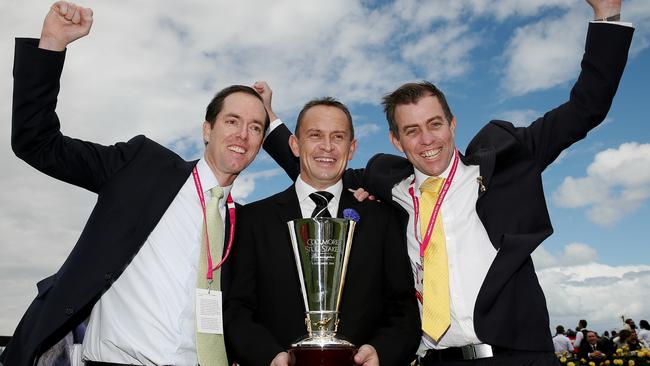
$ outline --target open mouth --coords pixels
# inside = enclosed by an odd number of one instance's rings
[[[434,150],[427,150],[420,153],[420,156],[424,157],[426,159],[433,159],[437,157],[441,154],[442,150],[442,147],[439,148]]]
[[[243,154],[247,151],[245,149],[240,146],[232,145],[227,147],[229,151],[231,151],[239,154]]]

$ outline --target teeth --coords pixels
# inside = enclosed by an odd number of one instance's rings
[[[324,162],[329,163],[334,162],[334,159],[330,158],[315,158],[316,161],[320,162]]]
[[[227,148],[231,151],[242,154],[245,153],[245,149],[241,148],[243,147],[235,146],[230,146]]]
[[[434,157],[438,155],[439,155],[442,150],[442,148],[435,150],[428,150],[421,153],[421,156],[426,157],[424,158]]]

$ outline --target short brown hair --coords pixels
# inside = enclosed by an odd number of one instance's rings
[[[348,108],[344,104],[332,97],[328,96],[320,98],[313,99],[305,104],[297,117],[297,121],[294,133],[297,137],[302,120],[306,112],[311,108],[317,106],[328,106],[337,108],[345,113],[348,120],[351,133],[350,140],[354,139],[354,130],[351,115]]]
[[[395,110],[398,105],[401,105],[417,103],[420,99],[426,96],[432,96],[436,97],[442,106],[446,119],[449,124],[454,117],[447,102],[444,93],[433,84],[427,81],[423,81],[418,83],[408,83],[404,84],[391,93],[386,95],[382,98],[382,102],[390,130],[395,136],[399,136],[397,125],[395,118]]]
[[[254,89],[248,86],[240,85],[231,85],[231,86],[224,88],[215,95],[209,104],[206,109],[205,119],[213,128],[217,116],[223,108],[224,99],[230,95],[239,92],[255,96],[263,105],[263,99]],[[270,124],[269,116],[265,109],[264,134],[266,132]]]

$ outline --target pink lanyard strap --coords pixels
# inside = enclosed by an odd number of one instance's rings
[[[420,256],[423,258],[431,237],[435,224],[435,222],[444,199],[451,185],[457,169],[459,158],[458,150],[454,149],[454,159],[449,173],[447,179],[446,179],[436,202],[427,226],[427,229],[424,237],[422,241],[419,240],[418,235],[419,203],[419,199],[415,196],[414,189],[415,177],[412,181],[408,191],[412,198],[414,207],[414,231],[415,237],[419,244],[420,250]]]
[[[235,205],[230,192],[226,199],[229,217],[229,238],[226,252],[221,261],[217,265],[213,267],[213,265],[210,248],[207,226],[207,222],[206,205],[202,186],[196,165],[192,172],[196,189],[201,204],[205,231],[204,233],[206,246],[207,266],[208,269],[206,275],[207,280],[212,282],[213,276],[213,272],[220,268],[229,256],[233,244],[236,218],[235,215]]]

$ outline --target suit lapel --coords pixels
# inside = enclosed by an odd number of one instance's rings
[[[362,214],[363,205],[355,199],[353,195],[348,191],[344,189],[341,194],[339,201],[339,205],[337,215],[337,217],[342,218],[344,217],[343,212],[346,209],[350,208],[355,210],[360,216],[364,216]]]
[[[284,223],[298,218],[302,218],[301,210],[300,207],[295,189],[295,185],[291,185],[291,186],[281,193],[278,197],[277,202],[278,208],[277,212],[281,219]]]
[[[482,189],[479,184],[479,201],[487,191],[493,175],[495,164],[496,153],[493,147],[482,147],[473,153],[465,156],[461,154],[460,158],[463,163],[467,165],[479,165],[480,174],[483,186],[487,189]]]

